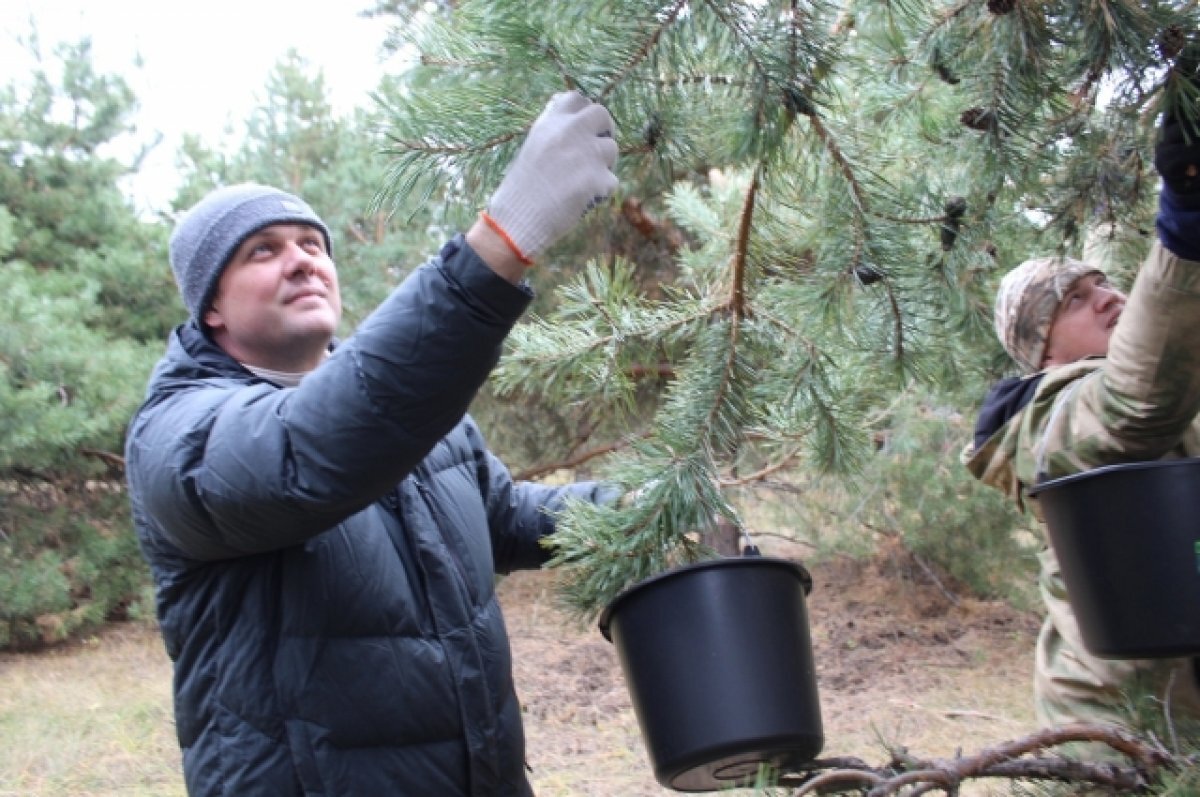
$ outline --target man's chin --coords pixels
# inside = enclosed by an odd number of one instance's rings
[[[324,349],[328,347],[336,331],[336,324],[327,319],[309,318],[302,321],[294,321],[287,326],[287,338],[308,347]]]
[[[339,321],[339,314],[330,306],[325,304],[315,307],[305,308],[303,312],[292,313],[286,322],[290,328],[295,329],[299,334],[302,330],[317,333],[324,331],[331,336],[336,329]]]

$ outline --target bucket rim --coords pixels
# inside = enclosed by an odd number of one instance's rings
[[[1188,469],[1200,466],[1200,457],[1188,457],[1162,460],[1157,460],[1111,464],[1041,482],[1028,488],[1026,494],[1031,497],[1036,497],[1041,493],[1051,491],[1081,481],[1098,478],[1117,473],[1123,473],[1147,470],[1162,470],[1176,468]]]
[[[800,579],[805,595],[811,593],[813,582],[809,571],[801,564],[792,560],[769,556],[754,555],[748,556],[714,558],[675,567],[648,577],[624,589],[605,606],[598,620],[598,627],[605,639],[611,642],[610,627],[613,616],[621,604],[634,594],[665,581],[701,570],[732,567],[756,567],[767,566],[791,570]]]

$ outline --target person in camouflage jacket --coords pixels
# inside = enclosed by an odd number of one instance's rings
[[[972,474],[1040,517],[1036,503],[1024,490],[1041,482],[1111,464],[1200,455],[1200,204],[1200,141],[1183,136],[1176,121],[1166,120],[1154,160],[1163,179],[1156,239],[1128,297],[1112,287],[1098,268],[1070,257],[1027,260],[1004,277],[996,297],[995,331],[1023,374],[997,382],[986,397],[964,460]],[[1051,726],[1078,721],[1127,722],[1130,696],[1149,694],[1164,701],[1175,718],[1200,718],[1200,666],[1192,659],[1103,660],[1085,650],[1053,550],[1042,551],[1039,588],[1047,613],[1037,642],[1034,693],[1038,721]]]

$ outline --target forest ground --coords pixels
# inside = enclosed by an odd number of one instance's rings
[[[826,742],[822,756],[856,756],[873,765],[889,761],[888,745],[901,745],[922,758],[949,758],[1030,733],[1035,728],[1030,702],[1030,673],[1037,618],[1003,604],[957,595],[920,568],[902,551],[865,561],[837,558],[807,565],[815,584],[807,600]],[[154,627],[126,622],[85,641],[33,654],[0,654],[0,797],[111,796],[173,797],[183,794],[170,710],[170,668]],[[676,794],[655,783],[614,648],[592,625],[579,626],[558,609],[552,572],[534,572],[509,575],[499,586],[513,644],[516,677],[525,715],[532,780],[540,797],[637,797]],[[964,794],[988,794],[987,786],[975,786]]]
[[[1030,694],[1032,655],[1038,622],[1035,616],[1015,610],[1003,603],[958,596],[928,578],[904,553],[865,562],[839,558],[808,566],[815,585],[807,600],[825,735],[824,756],[855,756],[873,765],[889,761],[888,745],[901,745],[922,758],[947,758],[974,753],[986,746],[1035,731]],[[676,794],[655,784],[613,645],[592,629],[567,626],[554,607],[552,581],[546,573],[523,574],[503,585],[518,682],[525,711],[534,781],[543,797]]]

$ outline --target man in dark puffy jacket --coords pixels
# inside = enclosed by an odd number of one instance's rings
[[[504,625],[493,587],[494,573],[539,566],[547,558],[539,539],[554,531],[553,513],[568,496],[601,501],[606,488],[588,482],[557,488],[513,482],[465,411],[499,356],[503,340],[532,297],[521,276],[531,260],[615,189],[613,123],[607,111],[576,93],[556,95],[539,118],[479,221],[406,279],[348,339],[331,347],[341,308],[329,230],[305,201],[272,188],[246,184],[215,190],[180,219],[171,239],[171,264],[191,318],[175,330],[129,431],[126,449],[131,502],[140,543],[153,572],[162,634],[174,667],[175,714],[187,788],[192,795],[528,795],[523,736]]]

